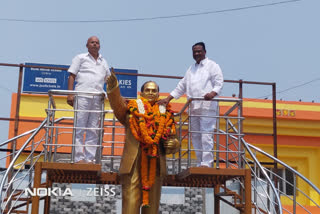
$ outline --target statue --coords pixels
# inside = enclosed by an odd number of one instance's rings
[[[136,100],[130,100],[128,103],[120,94],[120,90],[118,86],[118,81],[113,71],[107,80],[107,92],[110,105],[114,112],[115,117],[126,127],[126,138],[121,162],[119,171],[122,188],[122,213],[127,214],[127,213],[138,214],[141,206],[142,213],[148,213],[157,214],[160,202],[162,181],[166,173],[166,154],[171,154],[177,152],[180,146],[179,141],[173,137],[176,133],[173,113],[170,109],[170,104],[167,107],[156,104],[159,99],[159,87],[155,82],[151,81],[146,82],[141,88],[141,98]]]

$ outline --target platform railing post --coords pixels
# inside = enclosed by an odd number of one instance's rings
[[[187,167],[190,168],[191,166],[191,129],[192,117],[190,108],[190,104],[189,103],[188,114],[189,119],[188,128],[188,152]]]
[[[45,145],[46,143],[44,150],[45,150],[44,157],[44,161],[50,160],[49,159],[48,143],[49,144],[50,144],[49,139],[50,127],[49,129],[52,114],[51,109],[52,100],[51,97],[49,97],[47,113],[47,119],[46,126],[45,131],[46,129],[45,138]]]
[[[230,167],[229,166],[229,132],[228,134],[229,130],[229,125],[227,117],[225,120],[226,120],[226,149],[227,153],[226,154],[226,168]]]
[[[243,152],[244,154],[244,149],[241,142],[242,137],[241,133],[242,135],[242,122],[241,118],[242,112],[242,105],[241,103],[239,108],[238,106],[238,110],[237,115],[238,119],[237,124],[238,122],[238,168],[240,169],[244,167],[244,161],[242,161],[242,157],[241,159]]]
[[[183,127],[182,118],[182,112],[179,116],[179,140],[180,144],[182,144],[182,125]],[[182,157],[181,149],[182,145],[179,150],[179,154],[178,167],[178,173],[182,172],[181,171]]]
[[[116,131],[115,129],[116,123],[116,119],[114,115],[113,114],[112,127],[112,137],[111,152],[111,171],[115,170],[114,169],[114,159],[113,155],[114,157],[115,138]]]
[[[77,128],[76,129],[77,125],[77,113],[76,109],[78,109],[78,95],[74,95],[74,118],[73,123],[72,140],[72,147],[71,158],[71,162],[74,162],[75,154],[75,143],[76,145],[75,139]]]
[[[104,96],[102,95],[98,95],[99,98],[101,102],[100,111],[100,124],[98,128],[98,134],[99,132],[98,139],[98,147],[96,147],[96,162],[97,164],[101,164],[103,149],[103,134],[104,130],[103,125],[104,127]]]
[[[216,168],[220,168],[220,141],[220,136],[218,133],[216,136]],[[217,110],[216,117],[218,114],[218,118],[216,120],[216,130],[220,130],[220,119],[219,115],[220,116],[219,112],[220,112],[219,102],[218,102],[217,106]],[[215,102],[217,101],[212,101]]]

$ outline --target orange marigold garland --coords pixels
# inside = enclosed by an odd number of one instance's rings
[[[154,183],[156,174],[157,160],[159,157],[159,144],[161,139],[166,140],[169,135],[175,134],[176,130],[175,127],[174,120],[170,104],[166,108],[163,106],[159,106],[156,102],[152,107],[146,98],[141,97],[141,99],[134,100],[130,100],[127,107],[130,113],[129,117],[130,127],[132,133],[135,138],[140,142],[141,152],[141,170],[142,194],[142,207],[149,207],[149,193],[150,189]]]

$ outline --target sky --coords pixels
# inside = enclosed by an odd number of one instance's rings
[[[69,65],[74,56],[87,51],[85,45],[88,37],[95,35],[100,38],[101,48],[100,52],[112,67],[119,68],[137,69],[139,73],[183,76],[190,65],[194,62],[191,48],[194,43],[201,41],[205,42],[208,57],[218,63],[222,69],[225,79],[267,82],[275,82],[278,90],[277,98],[290,101],[320,102],[319,92],[320,75],[318,71],[320,44],[319,12],[320,0],[214,0],[173,0],[152,1],[142,0],[138,1],[120,0],[116,1],[104,0],[95,1],[71,0],[57,0],[53,1],[33,0],[23,1],[11,0],[0,2],[0,54],[0,62],[17,64],[26,62]],[[18,82],[18,68],[0,66],[1,77],[0,84],[0,94],[3,105],[0,106],[0,117],[10,117],[11,94],[17,92]],[[244,86],[244,97],[255,98],[271,98],[271,86]],[[179,80],[154,79],[159,83],[161,92],[170,92],[175,87]],[[221,96],[238,94],[237,85],[226,83]],[[8,122],[0,121],[0,142],[6,141],[8,134]],[[151,78],[138,78],[138,88],[145,81]]]

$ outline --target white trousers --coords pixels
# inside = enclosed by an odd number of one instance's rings
[[[192,144],[194,148],[195,149],[196,149],[197,162],[197,166],[206,166],[211,167],[213,162],[213,158],[214,156],[212,151],[210,150],[213,150],[213,134],[193,133],[192,134]],[[216,118],[211,118],[207,116],[216,116],[217,114],[215,108],[213,111],[212,109],[208,110],[200,109],[196,109],[198,110],[192,110],[191,112],[190,125],[191,131],[206,132],[213,132],[216,125]],[[193,116],[191,115],[208,115],[199,117]]]
[[[75,141],[75,155],[74,161],[77,162],[81,160],[84,160],[88,162],[96,160],[95,159],[97,147],[92,147],[89,145],[98,145],[99,134],[101,130],[95,129],[84,129],[87,128],[99,128],[100,118],[101,113],[97,112],[90,112],[84,111],[87,110],[101,110],[102,106],[102,102],[101,97],[98,96],[94,97],[77,97],[77,110],[84,110],[82,111],[76,112],[77,116],[75,123],[76,130]],[[83,138],[85,134],[85,139]]]

